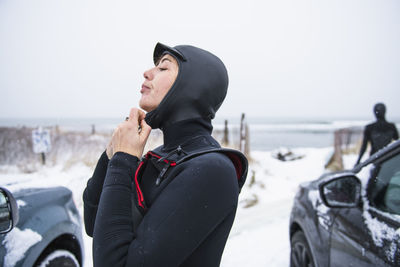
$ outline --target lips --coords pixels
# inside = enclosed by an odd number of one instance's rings
[[[150,87],[144,84],[142,84],[142,89],[141,87],[140,93],[142,93],[142,94],[151,90]]]

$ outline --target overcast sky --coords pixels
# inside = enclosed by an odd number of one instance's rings
[[[155,44],[159,41],[168,45],[191,44],[213,52],[222,59],[227,67],[230,79],[228,95],[219,112],[219,116],[237,116],[244,111],[250,116],[287,117],[372,117],[372,106],[378,101],[384,102],[388,109],[388,118],[400,118],[400,1],[394,0],[240,0],[205,0],[201,1],[175,0],[152,1],[48,0],[0,0],[0,118],[24,117],[124,117],[138,103],[144,70],[152,67],[152,54]]]

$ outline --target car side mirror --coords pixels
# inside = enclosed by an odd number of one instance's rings
[[[17,224],[19,219],[18,208],[16,201],[12,194],[7,190],[4,188],[0,188],[0,234],[3,234],[8,232],[12,230],[15,225]]]
[[[319,186],[319,190],[321,198],[326,206],[333,208],[349,208],[356,207],[359,203],[361,196],[361,183],[359,179],[355,176],[351,176],[347,175],[333,178],[323,183]]]

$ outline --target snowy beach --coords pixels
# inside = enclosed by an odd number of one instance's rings
[[[133,108],[137,107],[147,112],[146,121],[153,129],[144,148],[144,154],[163,144],[170,155],[190,156],[190,149],[212,147],[206,139],[190,140],[210,133],[224,147],[241,151],[249,160],[247,178],[239,195],[237,211],[220,263],[220,267],[290,267],[290,216],[296,193],[300,212],[292,227],[292,244],[304,265],[359,266],[382,266],[377,258],[400,267],[400,165],[400,140],[394,149],[369,157],[397,137],[400,126],[400,74],[400,1],[351,0],[347,1],[286,0],[246,1],[128,1],[89,0],[85,1],[29,0],[0,1],[0,188],[0,228],[11,231],[0,235],[0,267],[42,266],[51,261],[58,267],[62,261],[83,267],[93,267],[92,238],[86,235],[83,219],[83,193],[100,157],[110,143],[114,131],[122,122],[132,130],[128,139],[116,132],[113,151],[127,151],[140,157],[143,143],[133,151],[129,145],[143,139],[149,129],[144,125],[129,124],[131,119],[144,117]],[[217,262],[233,215],[217,208],[228,207],[222,199],[232,200],[230,192],[236,196],[236,186],[215,186],[229,166],[209,167],[218,160],[205,159],[198,168],[193,161],[186,166],[161,155],[158,163],[152,155],[152,168],[143,161],[131,171],[139,205],[144,200],[152,209],[139,229],[145,231],[144,240],[133,252],[142,254],[143,265],[154,259],[168,266],[165,256],[186,264],[209,265],[205,260]],[[128,244],[123,215],[135,215],[125,200],[116,200],[130,194],[119,194],[120,174],[106,179],[115,185],[108,200],[104,193],[100,211],[88,216],[96,221],[96,260],[107,267],[117,267],[112,257],[126,256],[119,241]],[[361,172],[332,175],[337,182],[325,180],[309,183],[324,174],[350,169],[367,158],[371,159]],[[229,155],[238,176],[244,170],[241,157]],[[99,192],[102,187],[98,179],[93,179],[93,192]],[[97,203],[98,193],[88,192],[91,204]],[[9,191],[18,199],[16,204],[5,192]],[[19,207],[19,223],[15,211],[15,204]],[[120,167],[113,161],[107,168]],[[151,248],[162,248],[153,254]],[[333,206],[327,202],[331,195]],[[198,194],[203,201],[195,201]],[[314,234],[323,238],[309,238]],[[105,227],[100,222],[108,221]]]
[[[321,147],[319,148],[294,148],[290,151],[300,159],[290,161],[279,161],[275,156],[277,149],[268,151],[252,150],[250,166],[246,183],[240,195],[237,215],[222,258],[221,266],[225,267],[244,266],[288,266],[290,249],[288,228],[290,209],[299,184],[303,182],[315,179],[325,172],[324,167],[334,151],[332,147]],[[100,155],[109,137],[108,135],[95,134],[83,139],[81,134],[75,135],[71,133],[67,140],[72,140],[73,146],[63,142],[58,152],[54,147],[53,155],[45,165],[30,163],[29,167],[21,168],[21,164],[0,164],[0,185],[4,186],[13,191],[28,187],[43,187],[64,186],[72,190],[74,200],[82,216],[83,212],[82,193],[93,171],[96,157]],[[83,232],[85,247],[85,267],[92,267],[92,240]],[[345,158],[345,166],[350,167],[354,164],[356,155],[350,155]],[[151,142],[152,146],[157,145],[158,135]],[[87,150],[91,150],[90,154]]]

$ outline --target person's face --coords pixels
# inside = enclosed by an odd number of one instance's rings
[[[172,56],[168,54],[164,54],[158,62],[156,66],[144,72],[144,76],[145,80],[142,85],[141,92],[142,96],[139,102],[139,106],[145,111],[149,112],[155,109],[160,103],[164,97],[168,92],[172,86],[176,78],[178,73],[179,67],[177,60]]]

